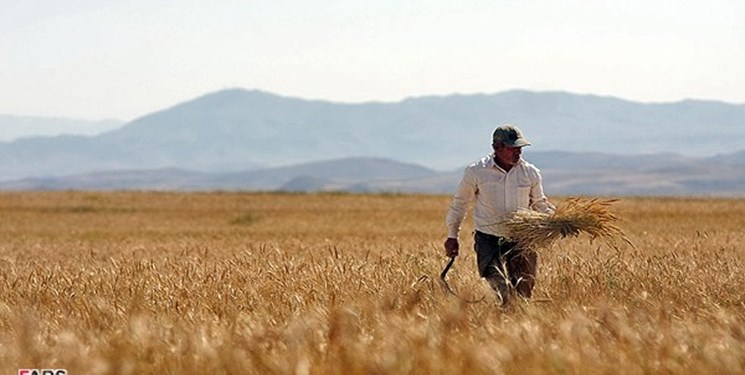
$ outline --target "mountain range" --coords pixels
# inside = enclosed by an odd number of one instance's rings
[[[636,103],[616,98],[555,92],[508,91],[504,93],[412,98],[400,102],[338,103],[284,97],[260,91],[233,89],[212,93],[142,117],[99,135],[68,135],[25,138],[0,144],[0,190],[47,189],[99,189],[272,190],[303,191],[328,190],[361,191],[452,192],[464,165],[490,152],[490,132],[500,123],[517,123],[533,143],[523,154],[543,170],[547,188],[558,194],[742,195],[745,178],[740,170],[745,159],[745,105],[689,100],[673,103]]]
[[[44,136],[71,135],[95,135],[121,127],[124,123],[123,121],[111,119],[93,121],[68,118],[56,117],[20,116],[14,115],[0,114],[0,141],[9,142],[21,138]]]
[[[145,170],[122,170],[95,172],[57,177],[31,178],[0,182],[0,190],[131,190],[232,191],[339,192],[378,193],[382,192],[452,194],[462,174],[462,169],[447,171],[437,171],[418,165],[377,158],[344,158],[331,160],[303,163],[291,166],[240,172],[208,173],[172,168]],[[529,160],[545,166],[542,171],[546,193],[552,195],[637,196],[700,196],[745,197],[745,151],[707,158],[687,158],[671,154],[642,155],[634,156],[587,153],[555,152],[537,152],[527,155]]]

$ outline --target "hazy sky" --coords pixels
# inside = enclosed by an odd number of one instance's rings
[[[0,0],[0,114],[60,116],[88,119],[114,118],[128,120],[212,91],[235,87],[259,89],[289,96],[350,102],[375,100],[396,101],[410,96],[482,93],[493,93],[510,89],[553,90],[609,95],[637,101],[675,101],[687,98],[722,100],[733,103],[745,103],[745,1],[739,0],[607,0],[408,0],[317,0],[311,1],[253,0]]]

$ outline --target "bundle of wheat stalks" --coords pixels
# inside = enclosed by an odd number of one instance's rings
[[[593,199],[571,198],[558,206],[554,214],[547,214],[526,210],[520,210],[506,223],[509,239],[519,243],[521,248],[537,250],[549,247],[556,239],[577,236],[583,232],[591,236],[591,240],[599,238],[607,241],[611,246],[616,247],[617,240],[622,240],[633,246],[620,228],[614,224],[619,219],[611,210],[611,205],[618,200],[612,199]]]

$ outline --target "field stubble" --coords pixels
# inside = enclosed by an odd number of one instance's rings
[[[488,287],[476,274],[469,226],[463,230],[461,255],[447,277],[463,298],[486,297],[483,302],[468,304],[441,291],[436,278],[446,261],[441,249],[449,197],[396,195],[189,193],[123,192],[0,193],[0,372],[13,374],[19,368],[67,368],[70,374],[219,373],[347,374],[352,373],[545,373],[592,374],[699,373],[737,374],[745,372],[745,253],[745,201],[706,199],[625,199],[614,205],[624,231],[636,246],[614,249],[584,237],[563,240],[542,252],[535,301],[518,303],[506,312],[499,309]]]

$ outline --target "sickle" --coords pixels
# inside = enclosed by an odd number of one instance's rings
[[[446,280],[446,276],[453,264],[455,260],[455,256],[452,256],[447,264],[440,274],[440,281],[442,286],[444,290],[455,296],[464,302],[469,303],[476,303],[484,301],[485,297],[486,296],[482,296],[479,300],[467,300],[462,298],[452,290]]]

